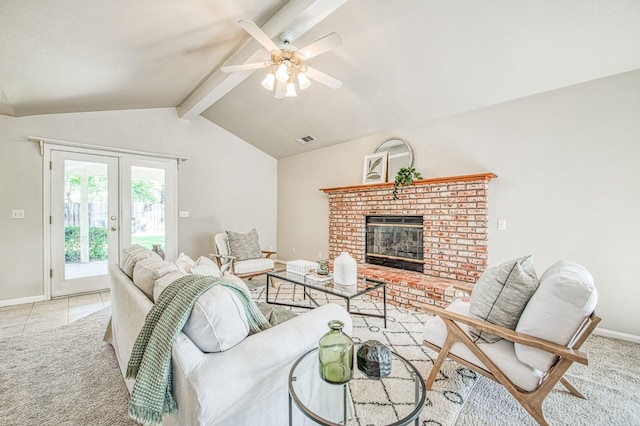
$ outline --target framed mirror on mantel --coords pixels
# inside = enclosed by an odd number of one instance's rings
[[[388,181],[393,181],[400,168],[413,166],[413,150],[407,141],[396,137],[392,137],[382,141],[375,149],[374,153],[388,152]]]

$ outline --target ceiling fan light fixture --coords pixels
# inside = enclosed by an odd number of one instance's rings
[[[270,71],[261,83],[264,88],[270,91],[273,90],[274,86],[275,79],[276,79],[273,71]]]
[[[310,80],[308,78],[305,73],[306,72],[299,72],[297,75],[298,83],[301,90],[307,89],[311,84]]]
[[[287,84],[286,88],[285,97],[293,97],[297,96],[296,90],[295,89],[295,85],[294,85],[292,80],[290,79]]]
[[[275,73],[275,77],[278,81],[283,83],[288,81],[288,68],[286,63],[282,62],[277,68],[276,72]]]

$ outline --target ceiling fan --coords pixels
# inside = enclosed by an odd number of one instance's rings
[[[333,89],[341,88],[342,82],[335,78],[305,64],[305,61],[342,45],[342,39],[337,33],[331,33],[300,49],[290,44],[294,36],[288,32],[281,33],[279,37],[282,43],[279,47],[253,22],[248,20],[240,20],[238,24],[270,53],[271,57],[269,61],[265,62],[243,64],[239,65],[223,66],[220,71],[231,72],[264,68],[271,68],[270,72],[262,82],[262,86],[269,90],[273,90],[275,84],[275,99],[297,96],[294,82],[298,82],[298,87],[303,90],[311,85],[310,78]]]

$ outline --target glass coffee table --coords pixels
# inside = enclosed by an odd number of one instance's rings
[[[325,382],[320,376],[319,370],[318,349],[314,349],[300,356],[293,364],[289,376],[289,425],[293,425],[293,403],[297,406],[304,415],[318,424],[330,426],[339,425],[379,425],[396,426],[407,425],[413,422],[418,426],[420,414],[425,405],[426,395],[424,380],[413,364],[392,351],[392,366],[390,375],[380,380],[367,378],[357,367],[355,356],[357,345],[354,349],[354,377],[346,384],[336,385]]]
[[[384,329],[387,325],[386,314],[386,282],[362,277],[358,277],[357,284],[352,286],[347,286],[336,284],[332,280],[324,282],[319,282],[308,278],[303,275],[295,274],[284,270],[267,272],[266,293],[266,303],[308,309],[319,306],[319,304],[312,296],[308,290],[315,290],[335,296],[346,300],[346,309],[351,314],[351,300],[356,297],[381,289],[383,296],[383,315],[369,313],[353,312],[354,315],[384,318]],[[272,285],[272,279],[277,279],[302,286],[304,298],[308,297],[315,306],[302,305],[285,302],[281,302],[269,299],[269,289]]]

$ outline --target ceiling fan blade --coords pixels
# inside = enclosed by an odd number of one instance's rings
[[[275,98],[277,99],[281,99],[285,97],[286,91],[286,82],[282,82],[278,81],[277,82],[275,93]]]
[[[304,59],[308,59],[316,56],[343,45],[343,41],[340,35],[334,32],[327,35],[298,50],[297,53]]]
[[[237,23],[266,49],[270,52],[274,50],[279,50],[275,43],[252,21],[242,19]]]
[[[335,78],[329,75],[315,69],[307,66],[307,70],[306,75],[310,78],[315,80],[333,89],[337,89],[341,87],[342,81]]]
[[[246,70],[253,70],[267,67],[271,65],[269,62],[262,62],[260,63],[252,63],[236,65],[225,66],[221,67],[221,71],[230,73],[231,72]]]

